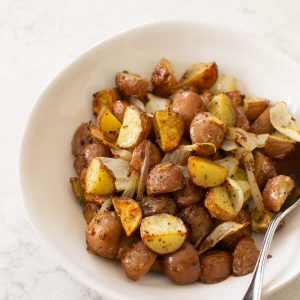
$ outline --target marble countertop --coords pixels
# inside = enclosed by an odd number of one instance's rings
[[[63,0],[44,1],[40,0],[0,0],[0,129],[0,168],[1,172],[0,181],[1,186],[0,209],[0,299],[14,300],[19,299],[45,300],[56,299],[66,300],[93,299],[105,299],[76,280],[63,269],[52,256],[34,233],[24,212],[18,180],[18,159],[21,140],[26,121],[38,97],[50,79],[83,51],[100,40],[138,24],[153,21],[171,19],[184,19],[221,24],[239,29],[259,37],[285,52],[300,63],[300,2],[296,0],[283,1],[279,0],[217,0],[205,1],[193,0],[147,1],[130,0],[126,1],[114,0],[91,0],[87,1]],[[276,300],[283,299],[295,300],[300,298],[300,277],[268,299]]]

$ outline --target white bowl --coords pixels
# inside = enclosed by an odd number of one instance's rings
[[[300,107],[297,102],[300,98],[300,70],[299,65],[282,53],[242,33],[197,23],[183,22],[165,22],[139,27],[121,34],[100,43],[83,54],[57,76],[42,94],[29,120],[21,151],[20,176],[26,210],[36,231],[64,267],[86,284],[102,294],[119,299],[186,299],[196,296],[202,299],[241,299],[250,276],[231,277],[220,283],[213,285],[206,285],[199,283],[186,286],[174,285],[162,276],[153,274],[146,275],[144,279],[134,282],[126,278],[119,264],[90,254],[85,250],[85,222],[82,216],[81,209],[74,199],[70,188],[69,177],[74,175],[70,143],[74,131],[80,123],[92,119],[91,101],[93,93],[101,88],[114,86],[114,76],[117,71],[128,70],[138,73],[148,78],[158,60],[164,56],[173,62],[176,73],[179,78],[188,65],[203,61],[216,61],[221,73],[232,73],[238,80],[239,87],[244,94],[265,97],[274,101],[281,100],[286,101],[293,116],[300,118]],[[286,226],[276,234],[271,251],[272,259],[268,260],[264,280],[264,294],[269,294],[282,286],[300,273],[300,229],[299,209],[288,216]]]

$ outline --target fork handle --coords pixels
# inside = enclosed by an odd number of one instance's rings
[[[264,267],[269,250],[271,243],[273,237],[277,227],[283,218],[285,214],[279,213],[273,216],[273,218],[269,225],[263,241],[262,247],[255,267],[249,286],[242,300],[260,300],[261,298],[262,285],[263,279],[263,275]]]

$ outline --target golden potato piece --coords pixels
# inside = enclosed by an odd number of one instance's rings
[[[108,88],[95,93],[93,96],[94,96],[92,105],[94,114],[96,116],[98,115],[102,107],[110,107],[114,101],[115,102],[118,98],[119,96],[117,91],[116,89]]]
[[[169,214],[163,213],[150,216],[143,219],[141,223],[140,230],[141,237],[143,241],[150,249],[159,254],[164,254],[171,253],[179,249],[184,242],[187,236],[187,230],[183,222],[180,218],[171,215]]]
[[[118,101],[114,101],[111,106],[113,113],[118,119],[122,123],[124,118],[125,112],[127,108],[130,104],[126,101],[120,100],[116,100]]]
[[[156,66],[151,78],[154,93],[157,95],[164,97],[168,97],[169,96],[174,92],[178,85],[178,81],[177,80],[174,72],[172,68],[171,63],[166,59],[164,58],[160,60],[160,61]]]
[[[190,156],[188,160],[188,170],[191,176],[193,183],[198,186],[206,188],[209,187],[213,187],[217,186],[221,184],[226,180],[228,171],[227,169],[217,164],[212,161],[202,158],[194,156]]]
[[[204,202],[204,204],[207,209],[211,215],[211,216],[215,218],[223,221],[227,221],[235,219],[237,215],[236,214],[228,194],[226,188],[222,186],[218,186],[210,189],[206,195]]]
[[[81,186],[79,178],[75,177],[71,177],[70,180],[70,181],[72,188],[73,193],[76,198],[81,205],[83,205],[85,202],[84,196],[84,192]]]
[[[108,107],[103,107],[100,111],[97,118],[97,124],[103,135],[111,141],[114,142],[117,140],[120,130],[122,124],[121,123],[112,113]]]
[[[143,111],[136,107],[131,105],[126,109],[123,121],[118,138],[116,144],[122,148],[129,149],[133,148],[145,139],[146,139],[150,132],[151,128],[151,122],[148,116]]]
[[[270,119],[270,107],[268,107],[254,122],[251,127],[251,132],[258,134],[271,133],[274,131],[274,127],[272,125]]]
[[[263,191],[263,199],[264,207],[269,210],[276,212],[278,212],[281,208],[287,198],[295,187],[295,182],[291,177],[283,175],[279,175],[271,179],[269,179]]]
[[[100,158],[96,157],[90,161],[88,166],[86,170],[86,173],[83,179],[84,190],[88,194],[101,196],[106,195],[112,194],[115,189],[115,184],[114,186],[115,179],[112,173],[103,163]]]
[[[255,120],[267,109],[269,105],[269,101],[264,99],[256,98],[248,98],[244,99],[244,109],[247,116],[250,121],[254,121]]]
[[[274,213],[269,211],[261,211],[254,209],[251,213],[251,227],[253,231],[258,233],[262,233],[266,232],[267,229],[271,220],[274,215]]]
[[[154,118],[154,129],[156,137],[157,142],[163,151],[167,152],[172,150],[176,148],[179,144],[182,136],[184,132],[184,123],[182,119],[177,112],[160,111],[156,111]]]
[[[136,98],[141,100],[145,100],[148,91],[149,85],[149,81],[143,78],[139,75],[125,71],[124,72],[120,72],[116,74],[116,84],[122,95],[126,97],[127,98]]]
[[[234,126],[236,122],[236,118],[235,111],[234,111],[231,99],[225,94],[224,93],[220,93],[212,98],[207,107],[209,112],[211,113],[224,123],[225,125],[230,126]]]
[[[122,198],[114,197],[112,200],[113,205],[117,213],[121,220],[121,222],[127,236],[130,236],[139,226],[142,219],[142,211],[139,205],[135,200],[128,198]]]
[[[285,135],[277,134],[276,131],[273,135],[269,135],[267,138],[265,145],[265,151],[270,157],[274,158],[278,158],[282,159],[283,158],[289,153],[295,149],[296,142],[284,136]]]
[[[217,80],[218,76],[218,70],[217,66],[214,62],[212,63],[203,63],[195,64],[189,67],[185,72],[181,80],[180,81],[180,86],[186,86],[184,85],[192,86],[200,90],[209,89],[212,87]]]
[[[236,80],[232,75],[226,74],[221,74],[223,75],[219,75],[217,80],[215,84],[212,86],[210,90],[215,94],[222,93],[228,93],[236,90]]]

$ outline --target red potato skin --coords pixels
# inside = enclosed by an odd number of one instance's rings
[[[274,128],[271,123],[270,118],[270,107],[268,107],[254,122],[251,127],[251,131],[256,134],[262,134],[267,133],[271,134],[274,130]]]
[[[163,195],[153,196],[145,196],[139,203],[140,206],[142,210],[144,218],[145,217],[150,216],[155,214],[166,213],[170,214],[171,215],[175,215],[177,211],[177,208],[175,203],[173,199],[167,194],[161,194]]]
[[[114,115],[118,118],[120,122],[123,122],[124,116],[126,109],[130,104],[127,101],[119,100],[112,103],[111,108],[113,112]]]
[[[185,242],[182,247],[173,253],[166,255],[162,258],[162,266],[165,273],[171,281],[177,284],[189,284],[198,280],[200,271],[200,265],[197,251],[195,249],[189,242]]]
[[[127,276],[128,277],[133,280],[136,281],[140,279],[148,272],[155,261],[158,255],[152,251],[141,241],[139,241],[131,248],[126,251],[123,255],[121,261],[122,266]]]
[[[255,245],[254,240],[250,237],[245,237],[239,241],[234,251],[233,256],[233,274],[237,276],[242,276],[247,274],[253,272],[259,253],[259,252]]]
[[[202,254],[200,257],[200,266],[201,270],[199,278],[202,282],[210,284],[219,282],[224,280],[229,277],[232,271],[232,263],[233,259],[231,253],[224,251],[212,251]]]

